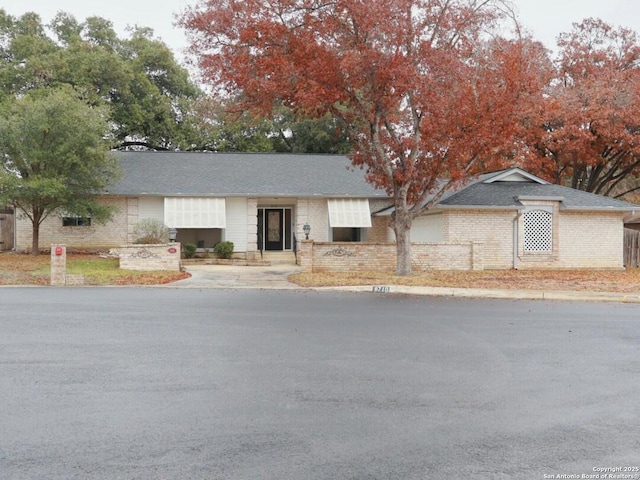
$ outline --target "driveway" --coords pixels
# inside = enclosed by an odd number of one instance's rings
[[[590,478],[596,468],[639,468],[640,440],[638,433],[640,372],[640,326],[636,305],[458,299],[397,295],[336,293],[302,290],[111,288],[0,288],[0,478],[13,480],[136,479],[154,480],[359,479],[378,480]],[[632,470],[623,474],[638,478]]]
[[[258,288],[281,289],[300,289],[297,285],[288,281],[287,277],[292,273],[300,271],[300,266],[276,264],[269,266],[237,266],[215,265],[190,265],[185,268],[191,274],[190,278],[171,283],[170,287],[191,288]]]

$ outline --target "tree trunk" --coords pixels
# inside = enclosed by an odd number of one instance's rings
[[[405,204],[396,207],[393,217],[392,223],[396,238],[396,275],[401,276],[409,276],[412,274],[411,255],[410,228],[411,230],[412,220]]]
[[[39,223],[33,220],[32,225],[32,255],[34,256],[38,256],[39,254]]]
[[[32,233],[32,256],[39,256],[39,229],[43,219],[44,213],[42,209],[35,206],[31,208]]]
[[[396,269],[396,275],[403,276],[409,276],[412,274],[411,253],[410,230],[400,228],[396,228],[395,232],[396,234],[396,260],[397,264]]]

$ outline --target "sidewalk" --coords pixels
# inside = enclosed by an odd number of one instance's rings
[[[202,288],[269,289],[305,290],[355,292],[376,294],[373,286],[321,287],[301,287],[288,281],[288,276],[301,270],[295,265],[274,265],[266,267],[207,265],[191,265],[185,269],[191,274],[191,278],[178,281],[164,286],[172,288]],[[533,300],[588,301],[597,302],[640,303],[640,293],[623,293],[567,291],[531,290],[486,289],[439,287],[416,287],[396,285],[391,285],[384,289],[385,293],[466,298],[524,299]]]

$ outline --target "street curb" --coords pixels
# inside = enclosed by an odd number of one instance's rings
[[[627,303],[640,303],[640,293],[589,292],[569,291],[518,290],[471,289],[463,288],[437,287],[415,287],[395,285],[385,286],[382,293],[389,294],[401,294],[465,298],[483,298],[527,300],[581,301]],[[364,292],[375,293],[382,290],[379,286],[350,286],[346,287],[310,287],[317,291],[346,291],[363,293]]]

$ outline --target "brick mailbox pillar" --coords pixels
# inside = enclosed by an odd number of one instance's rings
[[[51,285],[56,286],[62,286],[66,285],[66,245],[53,244],[51,247]]]
[[[313,250],[314,240],[303,240],[298,242],[297,261],[298,265],[301,267],[301,271],[307,273],[311,273],[313,270]]]

